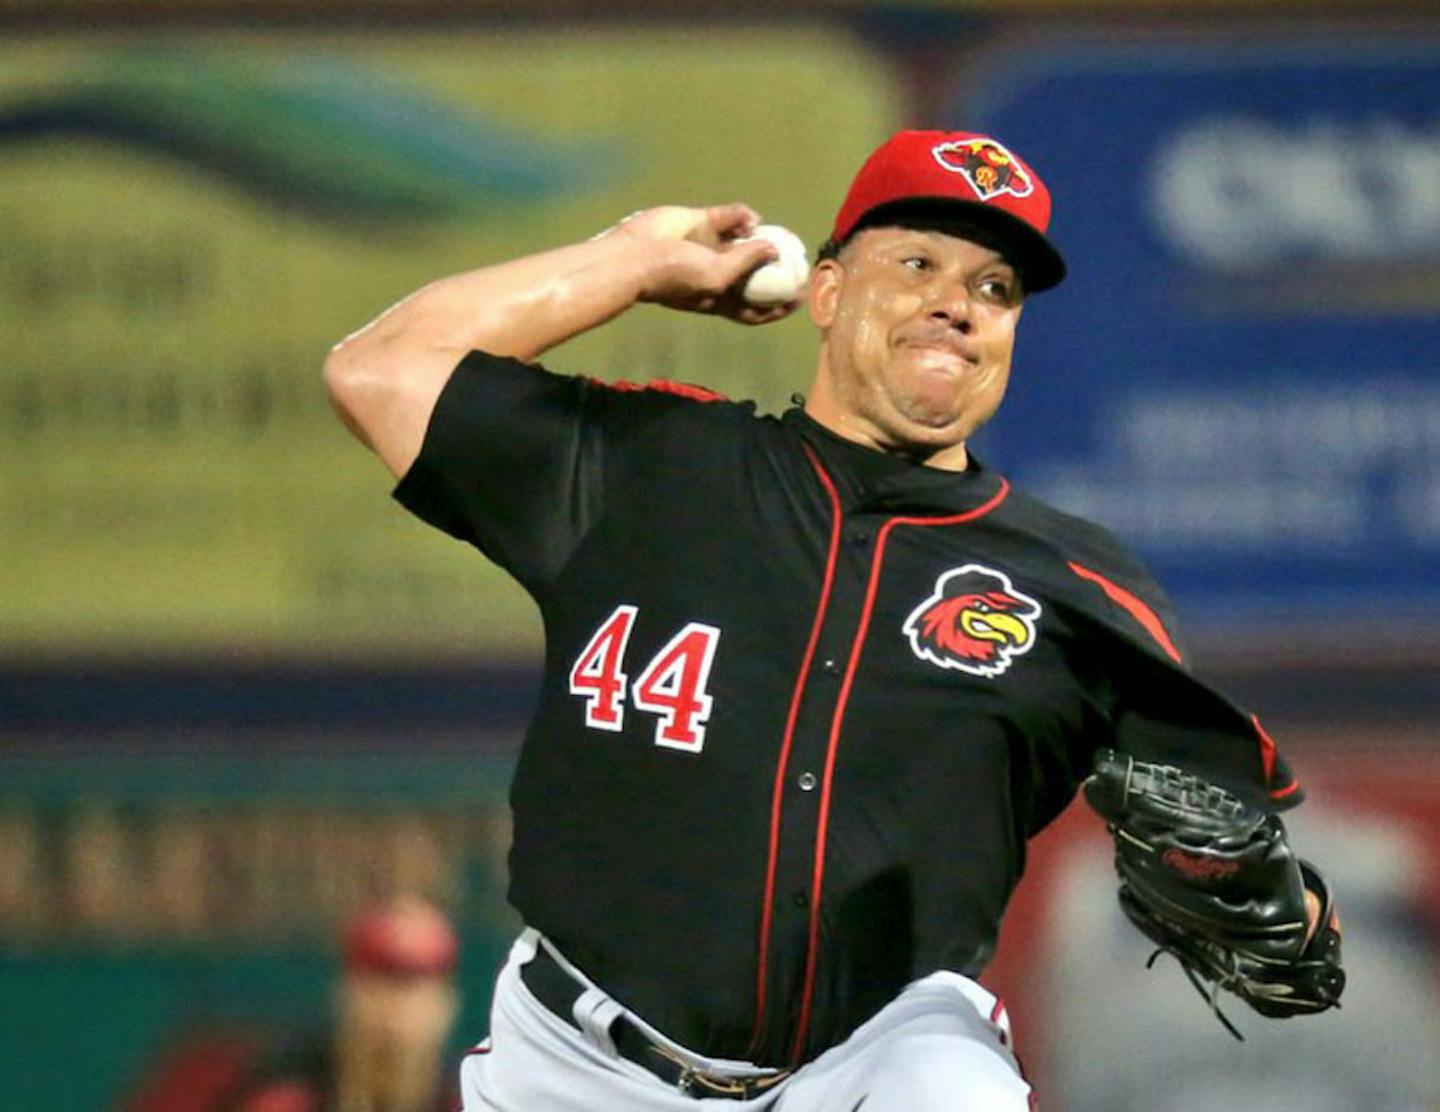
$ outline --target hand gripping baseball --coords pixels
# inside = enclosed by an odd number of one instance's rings
[[[662,206],[633,214],[603,234],[630,237],[650,244],[640,299],[683,310],[719,315],[747,324],[760,324],[780,319],[792,312],[799,302],[761,307],[746,301],[742,294],[746,279],[755,270],[779,257],[775,245],[766,240],[749,238],[761,222],[758,212],[743,204],[736,203],[705,208]]]
[[[1087,801],[1105,819],[1115,840],[1115,866],[1121,880],[1119,899],[1124,914],[1160,948],[1176,957],[1195,986],[1215,1004],[1219,989],[1230,990],[1263,1015],[1282,1018],[1337,1007],[1345,979],[1340,962],[1340,932],[1332,894],[1316,867],[1294,856],[1279,817],[1251,806],[1220,787],[1174,767],[1141,762],[1104,749],[1083,788]],[[1307,888],[1318,899],[1321,911],[1312,931],[1306,901]],[[1216,1006],[1216,1014],[1234,1035],[1241,1037]]]

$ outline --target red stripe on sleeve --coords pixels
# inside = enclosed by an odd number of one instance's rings
[[[1138,597],[1099,573],[1071,561],[1067,565],[1077,576],[1097,584],[1109,599],[1130,613],[1174,662],[1181,663],[1181,655],[1156,613]]]
[[[1267,787],[1272,777],[1276,756],[1276,745],[1261,724],[1257,716],[1253,714],[1250,717],[1260,743],[1263,772]]]
[[[1271,788],[1271,783],[1277,758],[1277,747],[1260,722],[1257,715],[1251,714],[1250,719],[1258,737],[1261,750],[1262,768],[1269,797],[1274,800],[1281,800],[1297,792],[1300,786],[1298,778],[1279,788]]]
[[[728,400],[724,394],[698,385],[667,380],[654,380],[642,383],[625,380],[620,380],[609,382],[590,377],[589,382],[598,387],[619,392],[642,392],[649,391],[672,394],[703,402],[715,402]]]

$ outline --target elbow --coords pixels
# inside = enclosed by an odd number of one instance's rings
[[[397,478],[404,474],[419,452],[431,412],[452,366],[442,359],[424,360],[367,330],[341,341],[328,353],[323,366],[323,379],[329,399],[341,421],[354,437],[380,457]]]
[[[323,364],[323,382],[329,399],[338,412],[343,415],[355,408],[356,399],[362,388],[363,374],[360,363],[351,347],[354,338],[341,341],[330,350]]]
[[[328,354],[323,365],[323,382],[331,405],[347,428],[364,442],[371,442],[366,430],[377,412],[386,406],[385,395],[391,387],[376,364],[373,352],[367,352],[367,346],[359,337],[351,336],[337,344]]]

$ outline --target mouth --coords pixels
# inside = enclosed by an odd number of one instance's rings
[[[902,348],[925,352],[936,352],[971,365],[976,365],[980,361],[978,356],[962,338],[949,333],[943,334],[925,334],[909,337],[902,337],[900,344]]]
[[[969,353],[956,350],[953,346],[940,343],[904,344],[901,350],[905,352],[913,373],[924,379],[933,379],[950,383],[956,383],[968,377],[975,372],[979,364]]]

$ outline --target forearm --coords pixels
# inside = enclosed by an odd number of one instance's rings
[[[397,476],[403,474],[418,453],[430,412],[453,370],[467,352],[477,349],[530,361],[561,342],[609,320],[634,304],[642,294],[648,261],[656,246],[624,237],[607,236],[436,280],[420,289],[335,346],[326,362],[325,375],[332,400],[349,429],[370,446]]]
[[[343,342],[339,348],[372,347],[385,356],[405,363],[434,361],[452,368],[466,352],[476,349],[529,361],[562,342],[611,319],[640,300],[657,245],[610,235],[436,280],[415,292]]]
[[[752,325],[780,319],[795,305],[757,308],[744,304],[736,288],[743,277],[776,255],[774,247],[764,240],[745,241],[759,215],[741,203],[703,208],[664,206],[636,214],[600,236],[575,244],[441,279],[422,288],[334,347],[326,362],[325,375],[331,398],[346,425],[376,452],[396,476],[403,474],[418,454],[431,413],[443,387],[464,355],[474,349],[529,361],[567,339],[602,324],[642,300],[693,311],[723,314]]]

